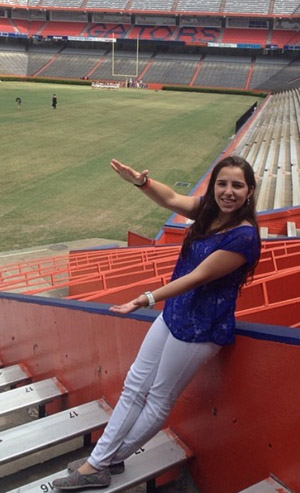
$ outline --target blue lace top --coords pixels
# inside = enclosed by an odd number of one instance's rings
[[[224,250],[242,254],[246,258],[246,263],[228,275],[198,287],[173,298],[166,300],[163,315],[164,320],[171,332],[177,339],[188,342],[213,342],[219,345],[226,345],[234,342],[234,335],[235,321],[234,314],[239,287],[247,269],[255,263],[259,255],[259,244],[257,232],[254,226],[242,225],[228,231],[210,236],[204,239],[194,241],[185,257],[179,257],[171,279],[174,280],[191,272],[205,259],[216,250]]]

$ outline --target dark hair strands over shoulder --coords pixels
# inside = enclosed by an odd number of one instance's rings
[[[222,231],[234,228],[238,226],[244,221],[249,222],[257,231],[259,238],[259,230],[256,215],[254,192],[256,188],[256,183],[253,169],[247,161],[241,157],[237,156],[228,156],[217,163],[212,172],[207,189],[205,194],[200,202],[197,218],[187,231],[181,251],[181,256],[185,256],[193,241],[202,239]],[[214,189],[216,180],[219,173],[223,167],[237,167],[243,171],[246,183],[249,189],[254,190],[251,196],[239,210],[237,210],[233,218],[216,228],[210,229],[212,223],[218,217],[219,209],[214,197]],[[249,269],[241,285],[242,286],[247,280],[252,278],[259,258],[254,266]]]

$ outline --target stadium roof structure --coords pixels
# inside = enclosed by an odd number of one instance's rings
[[[20,8],[49,10],[92,11],[115,12],[123,14],[139,13],[144,14],[202,15],[235,16],[284,17],[295,18],[300,17],[300,3],[296,0],[287,0],[284,2],[277,0],[211,0],[0,0],[0,7]]]

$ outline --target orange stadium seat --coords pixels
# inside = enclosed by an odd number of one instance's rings
[[[174,26],[135,26],[129,34],[128,37],[130,39],[135,39],[138,37],[142,40],[153,40],[170,41],[173,35],[175,28]]]
[[[131,26],[128,24],[121,24],[99,23],[95,23],[97,24],[92,24],[88,26],[84,35],[84,36],[89,37],[95,37],[116,38],[125,38]]]
[[[274,30],[272,35],[271,42],[272,45],[276,45],[280,48],[283,48],[284,45],[300,45],[300,33],[298,32],[286,30]]]
[[[223,35],[222,40],[223,43],[234,43],[259,44],[265,47],[267,39],[268,30],[264,29],[250,29],[230,28],[226,28]]]
[[[83,22],[57,22],[49,21],[42,30],[41,33],[44,37],[49,35],[68,36],[68,35],[73,36],[79,36],[84,30],[87,24]]]
[[[13,26],[10,20],[11,19],[1,18],[0,21],[0,31],[10,33],[15,33],[16,31],[16,30]]]

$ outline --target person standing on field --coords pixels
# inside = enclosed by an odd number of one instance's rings
[[[56,109],[57,103],[57,98],[56,94],[53,94],[52,101],[52,108],[55,109]]]
[[[20,97],[17,97],[16,99],[17,105],[19,112],[22,108],[22,101]]]

